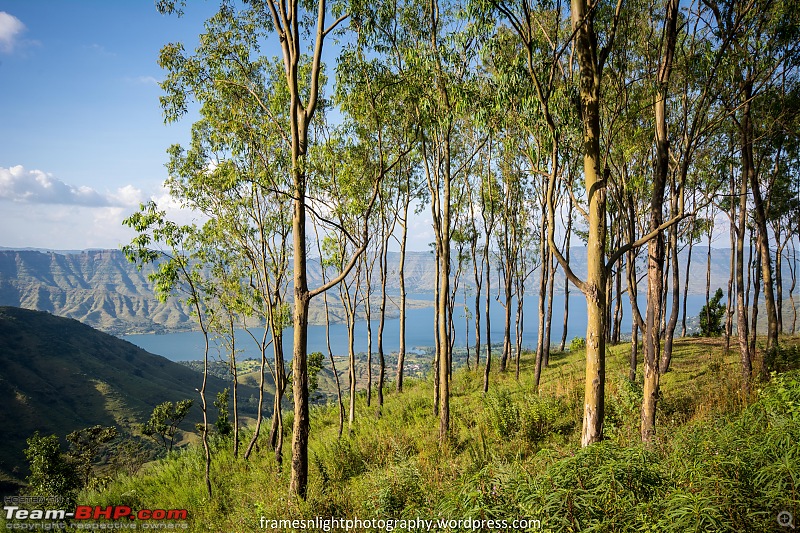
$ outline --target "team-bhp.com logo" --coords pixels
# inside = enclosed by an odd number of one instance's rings
[[[64,529],[68,520],[73,527],[80,529],[96,529],[95,525],[100,521],[113,521],[130,522],[122,527],[114,527],[114,529],[147,529],[187,529],[188,511],[185,509],[143,509],[135,510],[128,506],[94,506],[78,505],[73,512],[62,509],[25,509],[12,505],[4,505],[6,529],[43,529],[39,527],[18,527],[23,525],[30,526],[40,526],[40,524],[30,524],[33,520],[49,522],[51,526],[44,529]],[[13,527],[9,527],[12,521],[16,522]],[[18,521],[29,521],[25,525]]]

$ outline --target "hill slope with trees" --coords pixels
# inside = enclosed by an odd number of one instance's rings
[[[117,426],[120,433],[130,433],[147,420],[156,405],[166,401],[195,400],[195,404],[181,428],[189,429],[202,420],[196,389],[202,384],[202,374],[141,349],[130,343],[93,329],[74,320],[54,316],[48,313],[0,306],[0,406],[0,425],[3,429],[3,438],[0,442],[0,471],[18,479],[23,477],[25,461],[23,454],[26,439],[38,430],[41,434],[55,434],[62,438],[72,431],[96,425]],[[207,387],[210,395],[215,395],[229,385],[223,380],[210,376]],[[242,387],[243,395],[258,394],[256,389]]]

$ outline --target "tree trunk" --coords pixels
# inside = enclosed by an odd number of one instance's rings
[[[681,325],[681,337],[684,338],[687,334],[687,328],[686,324],[687,316],[687,304],[690,275],[690,268],[692,256],[694,240],[694,219],[692,219],[691,227],[689,230],[689,238],[687,260],[685,272],[685,278],[683,298],[682,302]]]
[[[753,300],[751,308],[751,329],[752,335],[750,341],[750,354],[756,355],[757,324],[758,326],[758,306],[761,286],[760,271],[760,256],[753,257],[753,251],[751,246],[752,269],[751,272]],[[751,243],[752,241],[752,231],[751,233]]]
[[[546,290],[547,286],[548,269],[547,260],[547,246],[545,242],[540,243],[540,263],[541,267],[539,283],[538,314],[537,348],[536,353],[535,366],[534,389],[538,391],[542,369],[546,365],[545,356],[545,345],[544,338],[546,311],[545,303],[547,296]],[[542,217],[540,229],[542,236],[547,230],[546,217]]]
[[[586,0],[571,0],[572,27],[575,32],[575,47],[580,73],[580,91],[584,154],[583,162],[585,185],[588,197],[588,210],[587,275],[584,288],[587,304],[586,371],[583,421],[581,443],[584,447],[601,440],[603,435],[605,370],[606,269],[605,264],[606,226],[606,191],[607,181],[601,170],[600,131],[600,85],[603,59],[597,56],[597,36],[594,29],[594,13],[590,12]],[[601,55],[609,50],[604,48]]]
[[[379,361],[378,394],[378,398],[379,408],[383,408],[384,400],[383,390],[385,378],[385,358],[383,346],[383,337],[385,325],[387,298],[386,288],[388,273],[388,239],[391,232],[384,221],[382,225],[383,236],[382,237],[380,270],[381,286],[381,293],[380,312],[378,330],[377,349]]]
[[[666,329],[664,352],[663,350],[660,366],[660,373],[663,375],[669,371],[672,357],[674,336],[679,313],[680,297],[680,286],[678,256],[677,243],[677,227],[673,226],[670,231],[672,243],[671,245],[673,250],[671,259],[672,263],[672,301],[669,321]]]
[[[568,333],[569,309],[569,287],[570,283],[568,278],[565,274],[564,283],[564,315],[562,336],[559,348],[560,353],[565,351],[565,350]],[[565,239],[565,258],[567,263],[569,263],[570,257],[570,242],[572,227],[572,213],[573,207],[572,200],[572,196],[568,194],[569,198],[568,215]]]
[[[549,366],[549,361],[551,337],[551,333],[553,309],[553,302],[554,282],[556,266],[553,262],[553,253],[548,249],[547,261],[548,267],[548,280],[547,295],[548,299],[547,308],[547,312],[545,322],[544,351],[545,356],[544,361],[545,367]]]
[[[504,269],[504,296],[505,300],[504,307],[504,326],[503,349],[501,358],[500,371],[505,372],[507,368],[508,361],[511,356],[511,335],[513,279],[514,273],[513,264],[514,258],[511,253],[506,255],[506,264]]]
[[[622,288],[621,284],[622,272],[622,260],[621,258],[617,265],[615,275],[615,297],[614,316],[612,332],[612,344],[616,345],[620,343],[621,329],[621,324],[623,316],[622,303]]]
[[[797,272],[797,262],[796,247],[794,243],[794,239],[790,240],[792,251],[792,260],[790,264],[790,269],[791,283],[789,291],[789,296],[793,313],[793,318],[791,331],[791,335],[795,335],[797,320],[797,307],[794,300],[793,293],[796,286]]]
[[[638,353],[638,334],[639,328],[637,322],[633,320],[632,326],[631,341],[629,363],[629,379],[632,383],[636,381],[636,373]]]
[[[783,249],[783,245],[779,244],[776,251],[775,258],[775,281],[776,295],[777,331],[778,335],[782,335],[784,333],[783,320],[783,314],[782,310],[783,304],[782,269]],[[779,228],[774,232],[776,242],[780,243],[780,230]]]
[[[405,341],[406,327],[406,301],[407,295],[405,285],[405,263],[408,228],[408,213],[410,202],[410,190],[407,191],[408,196],[404,201],[404,216],[402,226],[402,233],[400,243],[400,256],[398,272],[400,296],[399,325],[399,341],[398,358],[396,374],[396,388],[397,392],[403,392],[404,363],[406,351]]]
[[[294,297],[293,330],[293,366],[292,370],[294,409],[292,450],[292,472],[290,484],[290,492],[305,500],[308,480],[308,438],[310,426],[307,352],[308,314],[310,301],[306,270],[306,244],[305,177],[300,171],[295,171],[295,197],[293,201],[293,275]],[[296,163],[294,168],[299,169],[299,153],[295,153],[293,159]]]
[[[489,248],[489,235],[487,232],[483,258],[483,262],[486,266],[486,291],[485,295],[486,327],[486,362],[484,370],[483,391],[484,393],[488,392],[491,367],[492,350],[491,345],[491,326],[490,313],[491,291],[491,269],[489,263],[488,252]]]
[[[662,315],[661,300],[663,290],[664,236],[660,233],[648,243],[648,284],[645,338],[644,385],[641,418],[641,437],[644,442],[650,442],[655,434],[655,422],[660,383],[660,327],[659,323]],[[662,55],[657,77],[657,90],[654,104],[656,155],[653,189],[650,211],[650,231],[656,230],[662,223],[664,194],[669,168],[669,146],[667,110],[667,96],[673,56],[677,38],[677,18],[679,4],[678,0],[667,0],[665,5],[664,36]]]
[[[761,269],[761,276],[763,283],[768,330],[766,348],[769,349],[778,344],[778,324],[773,280],[771,266],[771,253],[769,249],[769,237],[767,227],[766,212],[753,156],[753,143],[754,143],[750,110],[752,93],[752,83],[745,82],[745,94],[746,102],[743,107],[742,128],[742,154],[743,172],[749,181],[752,194],[755,223],[758,230],[757,246],[760,257]]]
[[[364,264],[366,284],[365,285],[366,292],[365,305],[365,317],[367,332],[367,395],[366,399],[367,407],[371,407],[373,377],[372,372],[372,338],[371,315],[371,304],[372,284],[371,280],[373,267],[370,267],[367,263],[369,261],[365,255]]]
[[[737,334],[739,343],[741,367],[742,387],[745,394],[749,394],[752,371],[752,366],[748,340],[748,330],[747,307],[745,300],[744,267],[744,243],[747,215],[747,192],[748,186],[746,176],[742,176],[740,185],[739,198],[739,209],[736,232],[736,257],[735,274],[737,318]]]

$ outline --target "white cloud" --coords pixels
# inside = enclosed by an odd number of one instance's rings
[[[20,165],[9,168],[0,167],[0,246],[60,249],[114,248],[130,242],[136,234],[121,222],[139,209],[139,204],[151,199],[156,202],[159,208],[165,210],[168,218],[180,224],[202,223],[206,220],[202,215],[182,207],[163,186],[159,190],[146,192],[132,185],[127,185],[109,193],[101,193],[89,187],[77,187],[67,184],[40,170],[27,170]]]
[[[0,199],[10,200],[16,202],[34,204],[50,204],[73,205],[92,207],[128,206],[139,204],[143,197],[141,191],[130,185],[123,187],[112,193],[101,193],[87,186],[75,186],[68,184],[41,170],[28,170],[20,165],[7,168],[0,167]]]
[[[157,86],[161,82],[153,76],[139,76],[133,79],[137,83],[145,85],[152,85]]]
[[[0,51],[8,54],[13,51],[18,42],[17,40],[19,35],[25,30],[25,25],[17,18],[4,11],[0,11]]]
[[[70,205],[32,205],[17,203],[9,203],[3,207],[3,215],[0,219],[0,246],[45,248],[57,250],[77,250],[91,248],[117,249],[120,245],[129,243],[136,234],[131,229],[122,225],[122,220],[131,214],[136,209],[121,207],[89,207]]]

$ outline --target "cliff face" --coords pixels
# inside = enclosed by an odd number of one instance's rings
[[[11,306],[49,312],[58,316],[72,318],[105,332],[120,335],[125,334],[176,331],[196,329],[196,325],[185,307],[176,297],[160,303],[155,296],[153,287],[147,276],[153,267],[146,267],[140,271],[118,250],[96,250],[61,252],[30,250],[0,250],[0,306]],[[430,253],[408,253],[406,261],[406,285],[408,293],[429,292],[433,290],[435,277],[433,257]],[[390,257],[389,291],[397,291],[399,286],[396,271],[400,256],[394,253]],[[321,284],[322,280],[318,262],[312,260],[309,266],[309,284],[313,286]],[[334,289],[329,296],[332,320],[341,320],[337,293]],[[312,315],[316,323],[323,323],[322,298],[313,301]],[[375,296],[379,293],[377,270],[374,284]]]
[[[50,312],[55,315],[72,318],[103,331],[116,334],[191,329],[194,323],[176,298],[163,303],[155,298],[152,285],[147,278],[148,269],[139,270],[125,259],[121,251],[109,250],[97,250],[69,253],[2,250],[0,254],[0,305],[11,306]]]

